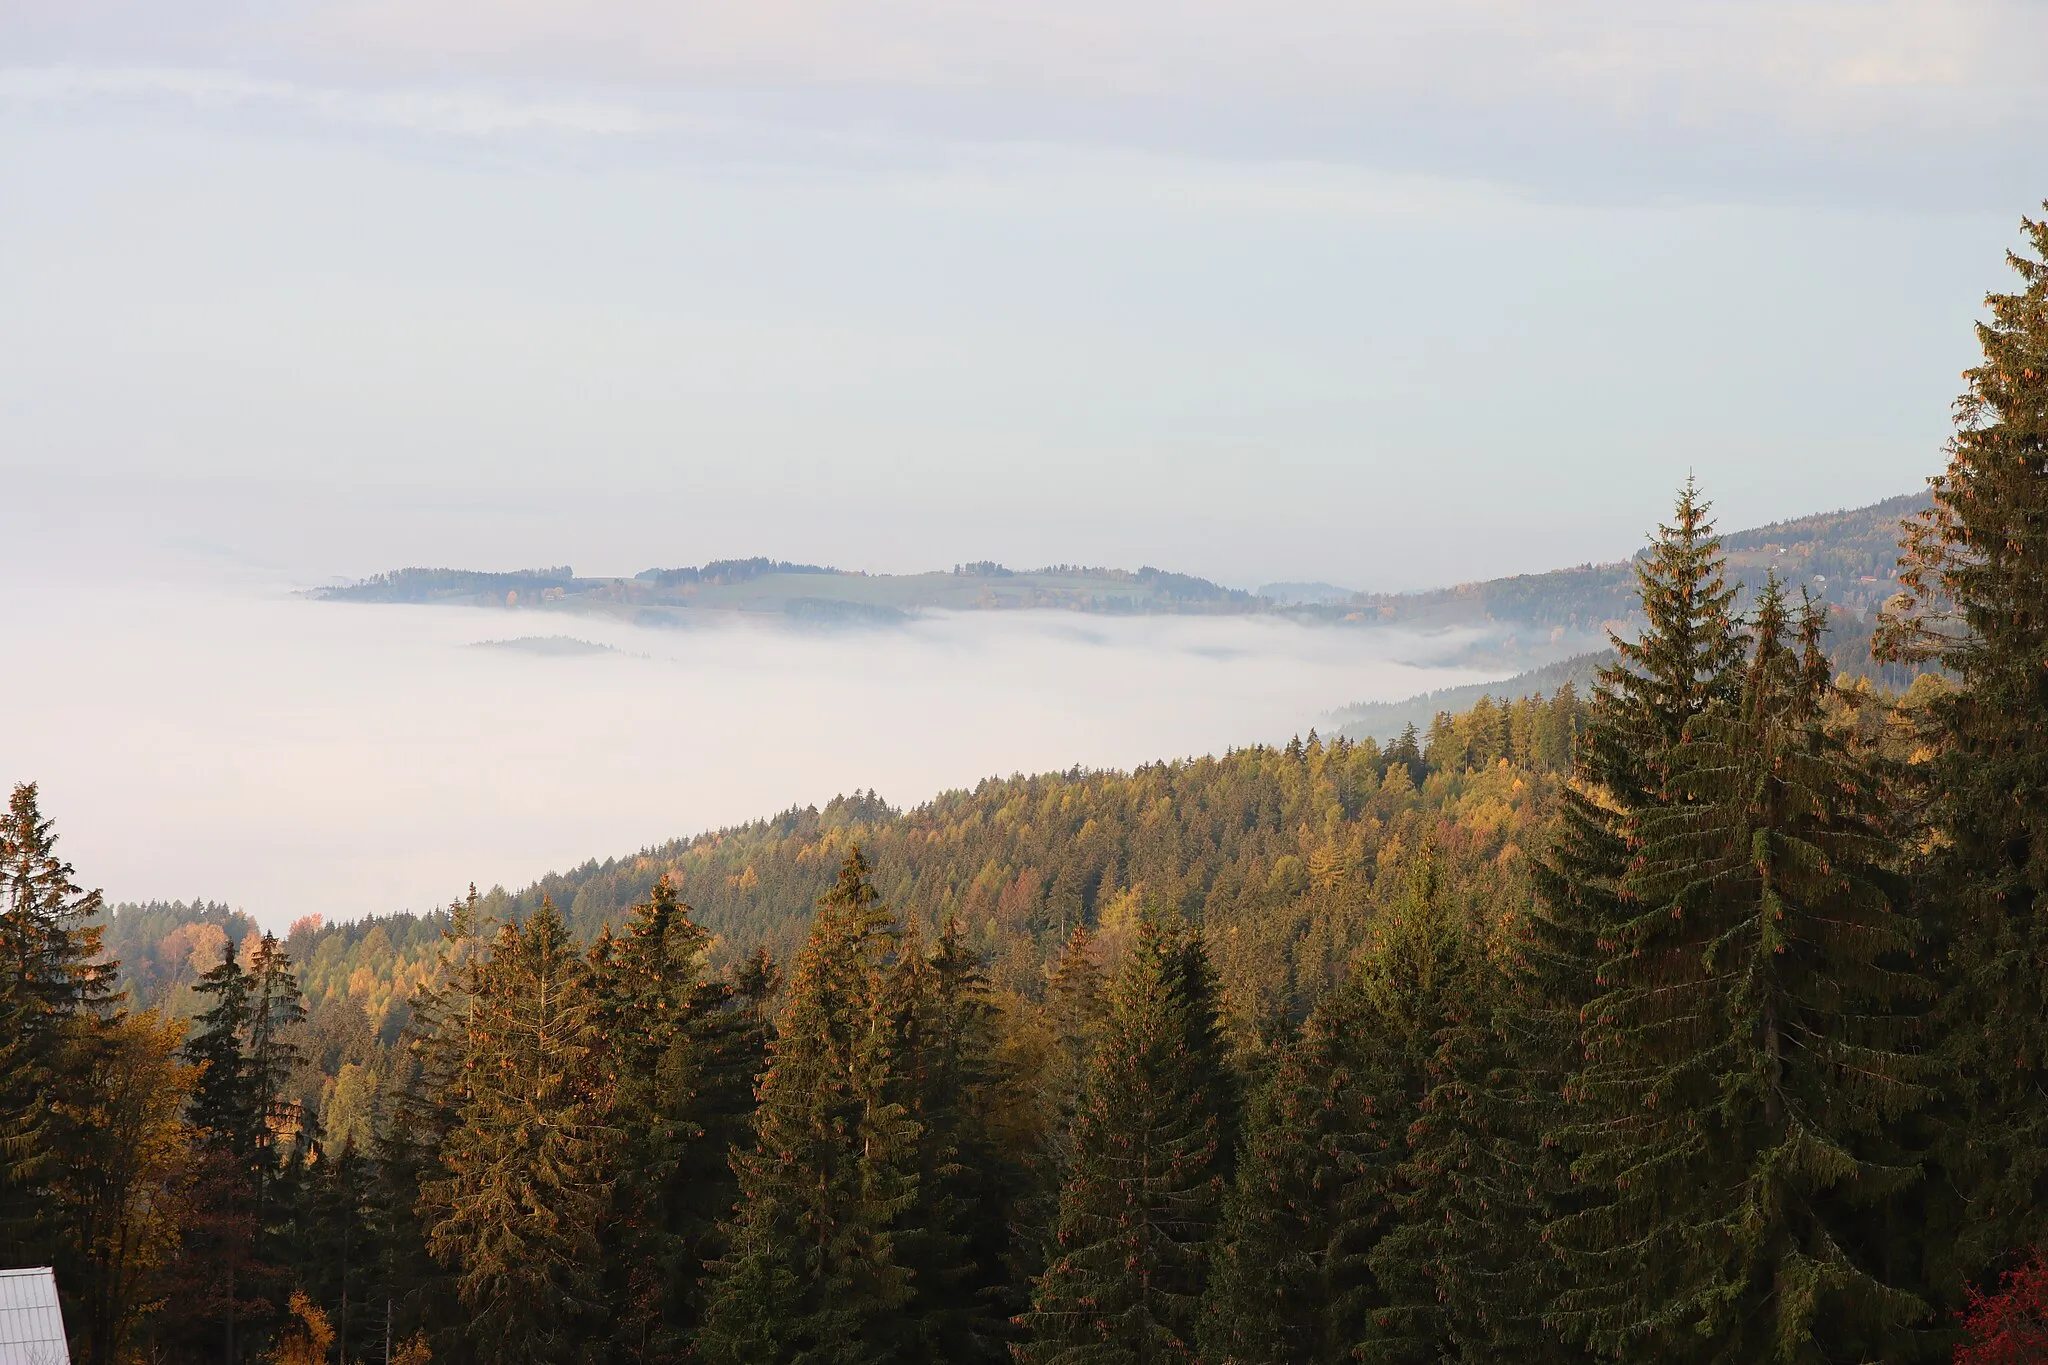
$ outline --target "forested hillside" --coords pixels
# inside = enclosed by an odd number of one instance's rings
[[[493,923],[520,922],[549,900],[581,941],[621,923],[664,875],[713,936],[713,960],[728,963],[761,946],[785,961],[803,938],[814,906],[852,845],[864,848],[878,889],[901,913],[930,930],[952,915],[1001,988],[1028,995],[1075,925],[1129,925],[1142,910],[1170,909],[1219,933],[1231,1006],[1247,1022],[1262,1013],[1301,1011],[1342,967],[1389,867],[1398,871],[1424,842],[1432,844],[1447,885],[1457,896],[1522,897],[1526,858],[1583,721],[1584,704],[1571,694],[1468,714],[1441,735],[1388,745],[1307,740],[1118,772],[1077,771],[988,781],[903,813],[871,793],[585,865],[512,893],[496,887],[478,898],[477,914]],[[301,920],[286,937],[317,1032],[333,1012],[348,1019],[335,1030],[393,1041],[407,1020],[408,999],[429,973],[448,915],[384,915],[333,925]],[[108,920],[108,943],[138,999],[189,1016],[203,1003],[191,990],[231,932],[247,939],[255,926],[219,905],[116,906]]]

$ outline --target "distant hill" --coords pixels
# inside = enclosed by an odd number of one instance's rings
[[[1018,571],[988,560],[922,574],[874,574],[759,557],[643,571],[631,578],[578,577],[569,566],[498,572],[410,567],[313,594],[325,600],[376,603],[448,603],[525,612],[597,615],[641,626],[684,626],[708,612],[749,613],[816,628],[886,628],[909,622],[922,610],[1059,610],[1107,614],[1267,614],[1340,627],[1393,626],[1426,638],[1417,648],[1433,663],[1521,673],[1511,685],[1524,690],[1550,690],[1555,667],[1607,648],[1609,631],[1626,634],[1634,627],[1633,561],[1593,564],[1408,593],[1363,593],[1322,582],[1275,582],[1253,593],[1149,566],[1131,570],[1066,564]],[[1868,633],[1869,613],[1897,590],[1894,564],[1899,521],[1926,506],[1926,495],[1907,495],[1858,509],[1819,514],[1731,533],[1723,539],[1737,579],[1755,585],[1773,569],[1794,588],[1809,588],[1837,612],[1837,645]],[[1334,718],[1355,733],[1382,733],[1394,711],[1348,708]],[[1868,648],[1843,656],[1860,669]]]
[[[1723,535],[1732,575],[1741,582],[1761,584],[1765,573],[1773,570],[1794,589],[1805,585],[1837,607],[1862,613],[1897,592],[1896,562],[1900,521],[1928,506],[1927,494],[1899,496],[1864,508],[1817,514]],[[1603,627],[1620,628],[1635,614],[1634,559],[1489,580],[1433,590],[1395,594],[1358,594],[1345,606],[1360,619],[1438,627],[1484,622],[1535,627],[1556,631],[1605,633]]]
[[[712,610],[771,614],[816,624],[885,625],[904,621],[920,609],[975,610],[1057,609],[1116,614],[1196,613],[1231,614],[1268,610],[1272,604],[1255,595],[1196,577],[1148,567],[1136,570],[1060,565],[1026,571],[986,562],[956,566],[952,571],[905,575],[874,574],[756,558],[642,572],[629,579],[577,577],[569,567],[496,573],[440,568],[406,568],[313,594],[322,600],[382,603],[444,603],[604,615],[647,626],[684,624],[688,613]]]
[[[1501,632],[1507,644],[1541,649],[1541,641],[1572,652],[1500,682],[1445,689],[1395,702],[1358,703],[1332,712],[1329,719],[1343,735],[1389,739],[1411,722],[1424,729],[1439,710],[1463,711],[1484,694],[1500,699],[1552,692],[1569,680],[1584,692],[1596,670],[1612,657],[1606,639],[1609,630],[1627,638],[1640,623],[1633,559],[1404,594],[1358,595],[1347,606],[1358,618],[1424,628],[1479,627]],[[1875,613],[1898,589],[1896,562],[1901,522],[1929,506],[1928,494],[1894,497],[1867,507],[1817,514],[1723,535],[1731,575],[1746,596],[1773,571],[1794,591],[1804,588],[1829,605],[1831,618],[1830,654],[1838,671],[1902,687],[1911,674],[1873,663],[1868,654]]]

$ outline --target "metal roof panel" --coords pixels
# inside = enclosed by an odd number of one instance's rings
[[[47,1267],[0,1270],[0,1365],[69,1365],[68,1346],[53,1271]]]

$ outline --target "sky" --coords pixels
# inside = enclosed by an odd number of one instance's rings
[[[1634,547],[1691,471],[1736,526],[1909,491],[1935,469],[1982,294],[2002,286],[2019,216],[2048,195],[2048,10],[2036,4],[1166,1],[754,0],[749,5],[555,0],[0,0],[0,463],[16,557],[199,555],[311,582],[421,562],[505,568],[557,562],[603,574],[752,553],[892,571],[969,561],[1151,563],[1244,585],[1284,578],[1399,589],[1620,556]]]

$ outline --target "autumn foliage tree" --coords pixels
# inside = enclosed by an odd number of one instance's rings
[[[2035,1365],[2048,1360],[2048,1258],[2036,1251],[2025,1265],[2004,1274],[1998,1292],[1988,1294],[1972,1292],[1963,1318],[1967,1341],[1956,1350],[1954,1365]]]

